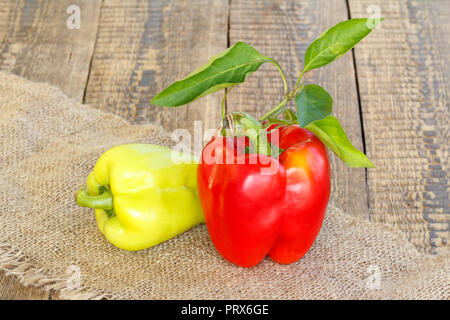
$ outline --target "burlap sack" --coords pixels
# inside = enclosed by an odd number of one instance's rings
[[[159,127],[151,125],[131,125],[122,119],[78,103],[68,98],[59,90],[49,85],[34,83],[7,73],[0,74],[0,269],[16,277],[22,284],[55,289],[65,298],[206,299],[285,299],[322,298],[369,299],[390,298],[449,299],[449,256],[431,256],[418,253],[399,231],[349,216],[330,204],[323,227],[312,249],[302,260],[290,265],[279,265],[266,258],[258,267],[249,269],[239,268],[223,260],[215,250],[210,240],[205,225],[200,225],[158,246],[139,252],[121,251],[107,242],[97,229],[93,210],[79,207],[74,203],[74,191],[84,184],[86,177],[101,154],[114,145],[136,142],[171,144]]]

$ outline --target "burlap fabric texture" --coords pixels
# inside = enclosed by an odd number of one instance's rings
[[[78,207],[74,201],[74,191],[81,186],[100,155],[112,146],[133,142],[171,144],[159,127],[152,125],[131,125],[119,117],[100,111],[67,98],[59,89],[45,84],[34,83],[7,73],[0,73],[0,267],[23,284],[56,290],[62,298],[189,299],[290,299],[337,298],[352,299],[449,298],[449,255],[432,256],[419,253],[404,237],[402,233],[390,227],[375,224],[347,215],[330,203],[323,227],[313,247],[303,259],[291,265],[279,265],[266,258],[258,267],[248,269],[240,268],[223,260],[213,247],[205,225],[198,226],[158,246],[139,252],[125,252],[109,244],[97,229],[93,209]]]

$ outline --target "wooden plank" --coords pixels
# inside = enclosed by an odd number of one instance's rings
[[[50,1],[34,0],[5,0],[0,6],[0,70],[8,71],[35,81],[43,81],[60,87],[69,96],[81,101],[83,96],[94,46],[101,3],[101,0],[77,0],[76,4],[80,7],[81,13],[80,29],[69,29],[66,24],[67,18],[71,15],[66,12],[68,6],[75,3],[71,0]],[[30,287],[25,287],[11,277],[7,277],[4,272],[0,272],[0,299],[48,299],[50,292]]]
[[[231,44],[239,40],[250,43],[261,53],[277,60],[290,78],[289,82],[292,88],[303,65],[303,58],[307,47],[317,36],[330,27],[339,22],[347,19],[347,9],[345,0],[337,1],[322,0],[294,1],[283,1],[231,0],[230,38]],[[350,138],[357,148],[363,149],[356,85],[352,55],[348,53],[339,60],[323,68],[306,73],[304,82],[318,84],[325,88],[334,99],[334,113],[339,119]],[[261,116],[281,101],[282,95],[282,83],[275,67],[271,65],[264,65],[254,74],[250,76],[245,84],[239,86],[229,94],[228,102],[229,110],[243,110],[257,116]],[[368,217],[365,173],[365,169],[348,169],[343,162],[331,154],[332,178],[332,201],[347,212],[354,215]]]
[[[430,253],[441,253],[448,252],[449,229],[450,221],[448,184],[449,130],[449,72],[448,65],[449,57],[450,1],[380,0],[349,0],[352,17],[366,16],[369,5],[375,5],[380,8],[382,16],[386,18],[382,25],[355,50],[368,155],[377,165],[376,169],[368,171],[368,180],[370,203],[370,213],[373,220],[387,222],[399,226],[420,250]]]
[[[76,2],[81,12],[80,29],[69,29],[66,24],[67,20],[70,16],[65,10],[75,2],[70,0],[49,1],[37,0],[7,0],[2,2],[0,9],[0,70],[5,70],[35,81],[41,81],[56,85],[61,88],[69,96],[81,101],[82,100],[94,46],[101,3],[101,0],[81,0]]]
[[[225,50],[227,43],[227,28],[228,0],[206,0],[186,1],[175,0],[169,1],[160,0],[152,1],[130,1],[106,0],[103,6],[98,39],[92,65],[91,73],[86,93],[86,102],[95,106],[118,114],[135,123],[152,122],[160,124],[168,131],[180,128],[188,129],[192,134],[195,120],[202,121],[204,129],[218,127],[221,93],[205,97],[189,105],[177,108],[163,108],[149,105],[151,98],[158,92],[173,82],[184,77],[197,67],[207,62],[211,56]]]
[[[19,283],[16,279],[10,276],[6,276],[4,272],[0,271],[0,300],[47,300],[49,297],[49,292],[42,290],[38,288],[30,287],[25,287]]]

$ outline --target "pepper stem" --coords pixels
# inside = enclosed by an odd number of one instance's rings
[[[277,112],[288,102],[289,97],[287,94],[282,101],[281,100],[280,104],[275,107],[275,108],[271,110],[258,120],[262,122],[272,116],[273,114]]]
[[[84,188],[76,191],[76,201],[79,206],[92,208],[97,209],[102,209],[108,211],[113,210],[113,198],[111,192],[105,188],[102,188],[101,193],[96,196],[89,195]]]

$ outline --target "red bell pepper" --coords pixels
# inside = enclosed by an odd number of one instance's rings
[[[214,137],[203,150],[201,163],[197,172],[199,194],[209,233],[213,243],[218,251],[225,259],[242,267],[251,267],[258,264],[267,254],[277,263],[288,264],[294,262],[304,256],[313,243],[320,230],[330,195],[330,174],[329,163],[326,149],[322,142],[313,134],[297,125],[278,128],[279,146],[283,150],[278,159],[260,154],[246,153],[243,149],[242,137]]]
[[[319,85],[303,83],[304,73],[326,65],[337,59],[350,50],[374,28],[383,19],[372,20],[359,18],[345,21],[333,26],[312,42],[305,52],[304,67],[291,91],[282,68],[274,59],[261,55],[254,47],[242,42],[238,42],[183,79],[172,84],[154,97],[152,103],[160,106],[175,107],[189,103],[208,94],[227,88],[221,104],[221,124],[219,130],[220,136],[214,137],[203,150],[201,163],[197,172],[199,194],[210,236],[219,253],[226,259],[240,266],[249,267],[256,265],[268,254],[275,262],[286,264],[296,261],[305,255],[312,245],[321,227],[330,195],[330,168],[325,144],[350,167],[374,167],[370,160],[352,145],[339,122],[332,114],[333,98]],[[284,89],[281,101],[258,119],[244,112],[227,112],[226,96],[234,86],[245,81],[247,76],[258,69],[265,62],[273,63],[278,69],[283,80]],[[295,111],[289,106],[292,99],[295,103]],[[280,139],[275,141],[276,134]]]

